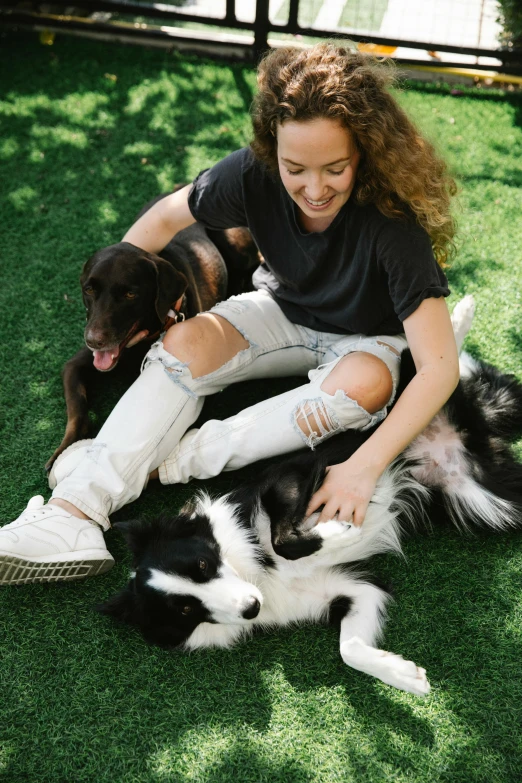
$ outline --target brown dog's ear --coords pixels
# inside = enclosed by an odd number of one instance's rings
[[[167,317],[167,313],[172,306],[184,293],[189,285],[185,275],[178,271],[169,263],[158,257],[153,261],[157,275],[157,291],[155,305],[156,311],[159,319],[163,324]]]
[[[83,288],[84,283],[88,278],[90,274],[91,270],[96,254],[92,255],[85,263],[82,270],[80,277],[80,286]]]

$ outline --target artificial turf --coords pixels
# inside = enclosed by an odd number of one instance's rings
[[[317,627],[292,628],[261,636],[231,651],[204,651],[187,655],[148,647],[132,630],[114,627],[92,607],[124,585],[131,560],[117,531],[108,532],[107,542],[118,563],[106,576],[77,583],[0,589],[0,780],[12,783],[164,783],[289,781],[501,783],[520,780],[522,765],[522,688],[520,668],[522,637],[522,540],[519,534],[460,536],[445,527],[406,542],[406,559],[380,556],[372,561],[373,572],[393,583],[397,600],[391,610],[383,645],[426,667],[433,692],[423,701],[346,668],[338,655],[336,631]],[[118,241],[146,200],[197,173],[249,140],[248,109],[256,82],[253,70],[247,66],[205,61],[179,54],[58,37],[53,47],[41,47],[35,34],[10,34],[0,38],[1,279],[0,296],[1,369],[1,471],[0,520],[7,522],[18,515],[31,495],[48,494],[43,465],[61,438],[65,420],[60,367],[81,345],[84,316],[77,279],[83,262],[99,247]],[[408,85],[399,98],[446,156],[461,185],[459,253],[448,273],[452,290],[451,304],[468,292],[477,298],[477,314],[465,347],[472,353],[522,377],[521,263],[522,105],[520,94],[464,90],[454,96],[446,86]],[[288,387],[293,381],[267,381],[240,385],[208,401],[206,415],[221,417]],[[176,509],[200,482],[184,487],[151,486],[136,504],[115,514],[117,520]],[[99,426],[124,388],[124,380],[101,375],[93,399],[93,429]],[[255,467],[205,483],[212,492],[222,492],[254,471]]]

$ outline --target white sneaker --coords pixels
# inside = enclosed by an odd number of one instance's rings
[[[78,518],[56,505],[44,505],[44,498],[40,495],[32,498],[19,518],[0,529],[0,585],[76,580],[105,572],[114,565],[114,560],[106,547],[101,529],[95,522]]]

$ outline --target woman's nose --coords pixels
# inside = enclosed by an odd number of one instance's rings
[[[325,196],[325,192],[326,190],[321,176],[315,176],[308,179],[305,189],[305,193],[308,198],[312,200],[319,200]]]

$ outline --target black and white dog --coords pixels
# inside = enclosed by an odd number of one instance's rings
[[[403,657],[375,648],[383,627],[389,593],[361,571],[359,562],[378,552],[401,552],[401,533],[424,518],[433,499],[441,503],[450,519],[463,530],[479,525],[498,531],[522,527],[522,466],[514,460],[510,444],[522,434],[522,384],[492,367],[463,355],[461,359],[461,382],[443,410],[380,479],[361,529],[335,519],[316,525],[318,513],[307,519],[304,514],[311,497],[324,480],[326,467],[346,460],[371,433],[348,431],[321,444],[315,452],[302,453],[264,471],[254,482],[214,501],[202,495],[172,518],[118,523],[133,553],[135,570],[126,588],[99,608],[101,612],[137,627],[149,643],[189,650],[211,646],[230,647],[258,627],[267,628],[298,622],[330,622],[340,624],[340,653],[345,663],[400,689],[423,696],[430,691],[424,670]],[[467,298],[454,310],[453,321],[459,346],[471,322],[473,302]],[[405,386],[416,371],[408,351],[402,356],[401,387]]]

